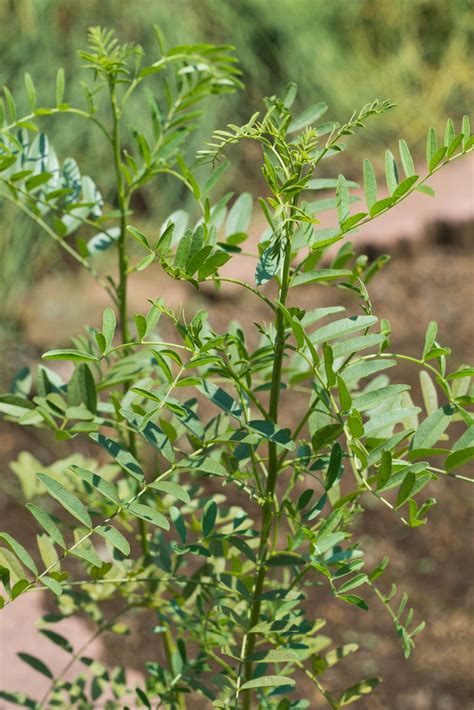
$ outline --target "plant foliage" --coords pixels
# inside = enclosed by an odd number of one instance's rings
[[[469,367],[449,370],[449,348],[438,341],[436,323],[429,325],[423,352],[411,357],[390,351],[390,325],[374,315],[367,285],[387,259],[356,258],[347,237],[418,190],[431,195],[428,179],[444,165],[473,150],[468,119],[457,129],[450,120],[441,140],[433,128],[428,132],[425,169],[416,169],[406,141],[400,140],[398,156],[386,151],[386,191],[379,186],[369,159],[362,166],[365,201],[353,194],[357,184],[345,178],[325,179],[323,162],[346,149],[345,139],[393,107],[389,101],[370,102],[341,125],[323,120],[327,106],[320,102],[295,115],[292,110],[296,86],[266,100],[264,109],[244,124],[217,131],[198,161],[212,166],[204,180],[184,160],[181,150],[198,117],[196,106],[210,95],[236,91],[242,85],[230,47],[204,44],[167,49],[158,29],[159,59],[145,66],[139,45],[121,45],[110,30],[91,28],[89,49],[81,54],[92,83],[84,84],[86,108],[69,105],[63,71],[58,70],[55,106],[40,106],[31,76],[24,83],[31,111],[21,118],[8,88],[2,102],[1,193],[94,276],[111,295],[100,328],[88,327],[68,348],[47,351],[42,360],[72,362],[73,374],[65,382],[51,366],[39,365],[35,377],[23,372],[0,399],[0,412],[8,421],[49,430],[60,440],[88,440],[92,459],[76,454],[46,469],[28,453],[14,463],[31,514],[38,525],[37,547],[27,548],[6,532],[0,534],[1,606],[42,587],[56,598],[58,613],[44,616],[39,631],[86,667],[73,682],[55,674],[40,659],[22,652],[19,658],[50,681],[42,699],[3,690],[2,697],[25,707],[93,707],[107,697],[106,707],[186,707],[195,693],[217,708],[305,708],[312,704],[298,684],[305,675],[330,708],[342,708],[372,692],[381,679],[369,677],[344,690],[329,688],[324,673],[358,649],[354,643],[338,647],[321,631],[325,624],[304,602],[323,586],[336,602],[366,611],[371,590],[390,614],[407,658],[423,625],[394,586],[388,594],[378,586],[389,560],[368,566],[352,523],[371,496],[390,508],[403,525],[421,527],[436,500],[425,495],[426,485],[442,476],[464,478],[458,469],[474,455]],[[270,323],[256,325],[258,341],[235,322],[222,332],[211,327],[205,310],[192,315],[174,310],[153,294],[148,311],[129,316],[127,300],[128,277],[157,263],[171,277],[196,287],[237,284],[266,305]],[[129,685],[124,668],[106,669],[53,628],[66,616],[84,612],[96,627],[91,640],[104,633],[126,634],[133,613],[150,609],[157,615],[154,631],[163,648],[147,662],[141,686]],[[230,147],[246,139],[259,145],[267,193],[257,201],[269,225],[258,244],[254,282],[248,284],[221,271],[247,238],[254,207],[250,194],[214,198]],[[57,115],[77,114],[102,132],[115,167],[116,187],[110,206],[99,191],[100,178],[84,177],[74,159],[59,160],[39,123]],[[133,226],[132,194],[159,175],[173,176],[191,192],[198,216],[179,211],[170,215],[152,237]],[[302,289],[343,288],[353,295],[353,307],[346,314],[341,307],[303,309],[298,298]],[[419,368],[425,407],[414,406],[407,385],[391,383],[388,373],[403,358]],[[124,105],[148,81],[149,131],[123,125]],[[100,275],[98,253],[116,248],[117,275]],[[334,227],[320,230],[318,216],[325,209],[334,210]],[[296,420],[287,421],[282,404],[301,403]],[[137,261],[130,259],[132,239],[142,252]]]

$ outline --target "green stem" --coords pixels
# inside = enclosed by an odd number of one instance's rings
[[[127,344],[130,340],[128,321],[127,285],[128,276],[127,272],[128,260],[126,245],[127,231],[126,217],[128,208],[128,199],[126,193],[122,171],[121,158],[121,144],[120,125],[121,113],[117,102],[115,81],[111,80],[110,85],[110,98],[112,113],[112,141],[116,183],[118,208],[120,213],[120,231],[117,244],[118,252],[118,259],[119,279],[117,292],[121,338],[122,344]],[[142,552],[145,558],[149,557],[147,526],[145,520],[139,519],[139,530]],[[132,455],[136,457],[136,442],[134,433],[129,431],[129,448]],[[123,388],[128,389],[129,384],[125,383]]]
[[[259,565],[252,597],[249,619],[249,630],[259,621],[261,606],[260,597],[264,587],[267,570],[265,563],[272,524],[274,505],[274,498],[279,467],[277,445],[273,442],[269,442],[268,451],[268,474],[265,495],[265,501],[262,512],[262,526],[259,549]],[[275,355],[272,374],[269,409],[269,419],[277,425],[280,393],[280,388],[285,346],[285,322],[283,313],[281,309],[276,312],[275,324],[276,328]],[[288,294],[291,257],[291,241],[288,233],[285,248],[285,256],[280,288],[279,301],[284,305]],[[256,634],[246,632],[244,637],[241,652],[242,660],[251,655],[256,643]],[[252,691],[244,691],[242,709],[250,710],[252,699]],[[244,671],[244,682],[252,678],[253,662],[245,662]]]
[[[110,89],[110,96],[113,120],[112,140],[117,192],[118,208],[120,212],[120,232],[117,243],[118,251],[118,259],[119,275],[118,292],[120,324],[122,339],[122,343],[127,343],[129,339],[127,298],[127,268],[128,262],[126,248],[126,240],[127,232],[126,228],[127,198],[125,190],[121,164],[120,110],[117,104],[115,89],[115,84],[111,82]]]

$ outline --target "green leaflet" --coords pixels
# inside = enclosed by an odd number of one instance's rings
[[[146,236],[141,231],[134,227],[129,225],[127,228],[130,233],[145,250],[152,251],[152,247]],[[110,308],[106,310],[111,310]],[[103,331],[104,333],[104,326]]]
[[[291,450],[295,450],[295,445],[291,438],[291,433],[289,429],[282,429],[269,420],[252,420],[247,423],[247,427],[251,430],[256,431],[266,439],[279,445],[286,449]]]
[[[206,279],[210,276],[215,274],[221,266],[223,266],[232,257],[228,254],[223,251],[219,251],[211,255],[199,269],[198,274],[199,280],[202,281]]]
[[[36,565],[32,558],[28,552],[23,545],[6,532],[2,532],[4,533],[0,533],[0,539],[7,543],[20,562],[35,575],[38,575],[38,570]]]
[[[418,180],[418,175],[413,175],[400,182],[395,188],[392,197],[395,200],[401,200],[414,186]]]
[[[346,309],[340,306],[334,306],[336,307],[319,308],[311,310],[306,312],[300,322],[302,326],[306,328],[307,326],[311,325],[319,320],[324,318],[335,313],[342,312]]]
[[[266,565],[270,567],[293,566],[300,566],[306,564],[306,560],[298,554],[287,552],[283,552],[279,553],[276,553],[269,557],[266,562]]]
[[[392,473],[392,453],[388,450],[383,450],[381,458],[381,463],[377,473],[377,490],[383,488],[387,483],[391,477]]]
[[[411,417],[417,414],[421,411],[419,407],[405,407],[401,408],[395,408],[383,414],[376,413],[364,426],[366,436],[378,436],[382,432],[401,422],[406,422]]]
[[[387,386],[358,395],[354,399],[354,407],[361,412],[378,406],[382,401],[396,396],[409,389],[409,385],[387,385]]]
[[[428,415],[432,414],[438,407],[438,397],[436,388],[430,375],[424,370],[422,370],[419,375],[421,388],[426,411]]]
[[[51,591],[57,596],[59,596],[63,593],[63,589],[60,583],[55,579],[47,575],[43,575],[41,578],[42,583]]]
[[[217,506],[215,502],[211,500],[205,507],[201,523],[202,529],[203,534],[205,538],[209,536],[213,530],[216,522],[217,516]]]
[[[70,643],[65,637],[58,633],[47,628],[40,628],[39,632],[47,638],[53,643],[58,646],[62,649],[69,653],[73,653],[74,649]]]
[[[352,276],[352,271],[347,269],[321,269],[300,273],[292,279],[291,286],[298,286],[316,283],[327,282]]]
[[[438,329],[437,323],[433,321],[429,323],[426,333],[425,340],[422,357],[425,360],[433,348]]]
[[[461,436],[455,443],[452,447],[452,450],[455,451],[461,450],[461,449],[474,446],[474,426],[470,425],[466,430]]]
[[[17,654],[20,659],[28,665],[39,673],[47,677],[48,678],[53,679],[54,677],[51,671],[45,663],[38,658],[28,653],[21,652]]]
[[[89,513],[83,504],[76,495],[67,490],[64,486],[54,479],[43,473],[38,473],[37,477],[45,487],[52,497],[56,499],[70,514],[81,522],[88,528],[92,528],[92,522]]]
[[[328,106],[323,102],[319,102],[309,107],[291,121],[287,129],[288,133],[295,133],[314,123],[327,112]]]
[[[64,96],[65,84],[65,79],[64,70],[61,66],[57,71],[56,78],[56,89],[55,93],[56,105],[61,104]]]
[[[117,462],[124,470],[138,480],[143,480],[144,476],[144,473],[140,465],[133,455],[119,443],[101,434],[95,433],[90,434],[90,438],[104,448]]]
[[[135,502],[132,502],[126,509],[129,513],[166,530],[170,530],[170,524],[163,514],[150,507],[150,506]]]
[[[365,432],[364,427],[360,413],[356,410],[352,410],[348,416],[348,424],[349,430],[352,436],[356,438],[359,438],[363,436]]]
[[[340,472],[343,453],[341,446],[337,443],[335,443],[332,448],[327,472],[325,482],[325,487],[326,491],[330,490],[338,478]]]
[[[228,237],[234,234],[246,232],[249,226],[252,214],[253,200],[252,196],[248,193],[242,193],[234,203],[228,214],[225,226],[225,236]]]
[[[368,577],[365,573],[360,573],[341,585],[338,590],[338,594],[344,594],[351,590],[356,588],[364,584],[368,581]]]
[[[398,493],[396,503],[396,507],[399,508],[406,502],[412,493],[415,487],[416,483],[416,476],[414,472],[409,470],[403,480]]]
[[[352,403],[352,397],[350,393],[344,378],[338,376],[337,381],[341,410],[346,411],[350,410]]]
[[[348,365],[343,371],[343,376],[346,383],[353,383],[357,382],[361,379],[372,375],[396,365],[396,360],[390,359],[386,359],[359,361]]]
[[[312,442],[313,450],[316,452],[324,448],[338,437],[342,433],[343,429],[342,425],[338,424],[328,424],[328,425],[318,428],[312,437]]]
[[[372,692],[382,680],[378,678],[370,678],[360,682],[343,692],[338,699],[339,708],[353,703]]]
[[[399,180],[398,175],[398,171],[395,159],[392,152],[388,149],[385,154],[385,169],[387,186],[391,195],[393,195],[397,188]]]
[[[97,568],[102,568],[102,562],[96,553],[94,548],[90,546],[88,547],[81,546],[71,550],[71,554],[80,559],[84,562]]]
[[[310,337],[314,344],[342,337],[372,326],[379,320],[374,316],[353,316],[347,318],[341,319],[333,322],[316,330]]]
[[[150,421],[146,421],[144,417],[129,410],[121,409],[120,413],[137,432],[144,438],[170,462],[175,462],[175,455],[170,441],[163,431],[157,425]]]
[[[445,462],[445,468],[447,472],[451,471],[458,468],[474,458],[474,445],[460,450],[454,451],[448,456]]]
[[[446,148],[450,145],[455,138],[456,132],[455,134],[455,129],[454,124],[452,118],[448,118],[445,129],[444,137],[444,141]]]
[[[65,549],[66,545],[62,534],[54,518],[48,513],[32,503],[27,503],[25,506],[41,526],[59,546]]]
[[[423,421],[414,435],[410,447],[411,450],[415,449],[430,448],[439,441],[441,436],[447,428],[452,420],[454,409],[446,405],[438,409],[429,416]]]
[[[46,360],[54,360],[85,361],[89,361],[94,362],[99,361],[97,357],[89,353],[83,351],[72,349],[59,349],[49,351],[43,354],[42,358]]]
[[[94,378],[89,366],[82,361],[76,368],[72,377],[68,385],[67,398],[68,407],[75,407],[84,404],[89,411],[95,413],[97,412],[97,393]]]
[[[184,426],[200,439],[204,439],[204,430],[200,421],[193,410],[188,406],[170,396],[165,400],[157,391],[149,391],[135,386],[132,390],[146,398],[155,401],[160,405],[156,410],[157,411],[164,406],[172,412]]]
[[[406,177],[409,177],[415,175],[415,169],[414,162],[407,144],[404,139],[399,139],[399,148],[400,156],[402,164]]]
[[[189,229],[187,230],[180,241],[176,252],[174,264],[175,268],[179,268],[187,273],[186,266],[200,250],[204,243],[204,230],[201,225],[194,233]]]
[[[119,551],[127,557],[130,553],[130,545],[127,539],[115,528],[110,525],[101,525],[95,529],[95,532],[111,543]]]
[[[187,491],[181,486],[176,483],[169,481],[161,480],[163,481],[158,480],[153,482],[149,484],[149,487],[160,491],[168,495],[171,495],[184,503],[190,503],[191,499]]]
[[[103,316],[102,329],[102,333],[104,337],[105,343],[105,351],[107,351],[111,348],[116,328],[116,317],[114,312],[110,307],[104,310]]]
[[[54,546],[53,542],[49,536],[45,534],[36,535],[38,549],[42,560],[46,568],[49,568],[55,566],[58,572],[60,569],[58,555]]]
[[[288,677],[272,675],[265,676],[261,676],[246,682],[241,686],[241,690],[244,690],[258,688],[270,688],[295,685],[295,680]]]
[[[338,220],[340,225],[348,219],[350,215],[350,199],[348,183],[344,175],[340,174],[337,179],[336,196],[336,201]]]
[[[242,415],[242,407],[223,389],[215,385],[210,380],[204,380],[201,385],[197,385],[197,389],[201,392],[217,406],[225,412],[239,420]]]
[[[365,194],[366,201],[368,209],[371,210],[374,205],[377,201],[377,184],[376,180],[375,171],[371,162],[367,159],[365,159],[363,165],[364,186]]]
[[[117,505],[121,504],[120,498],[116,486],[105,479],[98,474],[73,464],[70,468],[83,480],[91,486],[93,487],[106,498]]]
[[[336,376],[333,368],[334,360],[333,352],[331,346],[327,343],[323,343],[323,350],[324,362],[326,377],[327,387],[333,387],[336,381]]]
[[[293,662],[298,660],[298,655],[293,649],[269,649],[262,651],[258,651],[252,654],[245,659],[247,661],[265,663],[280,663]]]
[[[427,136],[426,147],[426,162],[429,169],[429,167],[431,162],[437,150],[437,139],[435,130],[432,126],[428,132]]]
[[[183,468],[190,470],[199,470],[203,472],[211,475],[220,476],[226,476],[227,472],[224,466],[216,460],[209,457],[203,458],[190,461],[188,465],[183,465]]]

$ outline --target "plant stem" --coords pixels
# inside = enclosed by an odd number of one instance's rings
[[[262,526],[259,549],[259,565],[252,597],[249,620],[249,630],[259,621],[261,606],[260,597],[263,591],[267,570],[265,563],[273,518],[274,498],[279,464],[277,452],[277,446],[275,442],[269,442],[268,451],[268,474],[265,493],[265,501],[262,512]],[[275,323],[276,328],[275,355],[272,373],[269,409],[269,419],[277,425],[281,378],[285,345],[285,322],[283,312],[279,309],[276,314]],[[285,255],[280,288],[279,299],[280,303],[284,305],[288,294],[290,266],[291,258],[291,245],[290,236],[288,232],[285,248]],[[256,635],[247,632],[243,640],[241,658],[244,659],[252,654],[256,641]],[[244,691],[242,709],[250,710],[252,699],[252,691]],[[244,681],[251,680],[253,665],[251,661],[245,662]]]
[[[112,111],[113,123],[112,140],[117,192],[118,208],[120,212],[120,233],[117,241],[119,274],[118,292],[120,325],[123,343],[127,343],[129,339],[127,298],[127,267],[126,238],[126,221],[127,199],[124,185],[121,162],[120,111],[117,103],[115,87],[115,83],[111,82],[110,87],[110,96]]]
[[[126,218],[128,206],[128,199],[126,194],[121,165],[121,144],[120,125],[121,113],[117,102],[115,80],[110,80],[110,98],[113,124],[112,137],[118,208],[120,212],[120,231],[117,244],[118,250],[118,259],[119,279],[117,292],[121,337],[122,345],[130,342],[130,334],[128,324],[127,283],[128,277],[127,271],[128,263],[126,244],[127,231]],[[149,558],[149,549],[147,537],[147,527],[144,520],[139,519],[139,529],[142,552],[145,558]],[[135,433],[129,432],[129,448],[132,455],[136,457],[136,448]],[[128,390],[128,383],[124,383],[124,389]]]

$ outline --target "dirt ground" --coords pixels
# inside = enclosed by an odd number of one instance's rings
[[[329,679],[329,688],[347,686],[364,676],[382,675],[384,682],[375,693],[356,706],[369,710],[469,710],[474,707],[472,620],[473,616],[472,570],[474,499],[469,484],[449,478],[432,484],[429,493],[438,499],[427,526],[413,530],[404,529],[390,513],[378,505],[370,508],[358,524],[370,561],[388,554],[391,560],[389,578],[408,592],[417,617],[427,620],[427,628],[418,638],[416,650],[409,662],[403,659],[401,647],[389,618],[374,596],[368,614],[334,602],[323,594],[314,600],[318,615],[328,618],[327,633],[340,642],[357,642],[362,650],[337,666],[338,674]],[[454,224],[451,218],[434,226],[424,226],[422,239],[393,239],[389,251],[393,257],[383,273],[369,285],[376,315],[392,322],[394,352],[421,353],[425,329],[431,319],[439,323],[439,341],[453,345],[453,365],[459,365],[473,360],[474,256],[471,245],[472,223]],[[54,339],[66,321],[69,329],[77,328],[83,317],[90,322],[105,306],[94,286],[89,286],[74,314],[64,311],[68,290],[77,292],[78,282],[58,274],[38,286],[31,309],[24,316],[28,357],[34,356],[45,346],[67,345]],[[0,487],[1,527],[28,544],[34,529],[26,520],[22,510],[8,495],[10,475],[7,464],[22,449],[30,450],[46,464],[58,449],[60,454],[67,450],[56,445],[45,435],[17,429],[3,422],[0,426],[1,473],[6,485]],[[37,650],[37,634],[32,635],[32,626],[44,601],[41,594],[34,594],[35,602],[21,608],[19,616],[0,618],[1,645],[0,686],[10,689],[40,687],[42,679],[31,679],[14,661],[13,650]],[[136,634],[118,644],[105,636],[95,650],[106,662],[123,663],[132,669],[139,669],[143,661],[153,659],[155,639],[148,625],[139,624]],[[222,330],[233,315],[245,313],[246,322],[260,322],[269,316],[250,296],[230,289],[218,297],[201,295],[201,304],[211,309],[211,325]],[[302,296],[306,306],[335,305],[335,294],[342,305],[349,305],[349,295],[334,289],[313,287]],[[418,397],[418,372],[409,365],[397,371],[397,380],[410,383]],[[173,283],[157,281],[151,292],[164,291],[177,302],[190,294],[171,290]],[[375,239],[367,238],[372,255],[383,247]],[[82,624],[74,632],[80,641],[88,633]],[[138,290],[131,295],[138,305],[145,299]],[[59,288],[67,290],[61,303],[55,298]],[[310,708],[326,707],[315,697]],[[65,657],[52,661],[59,668]]]

